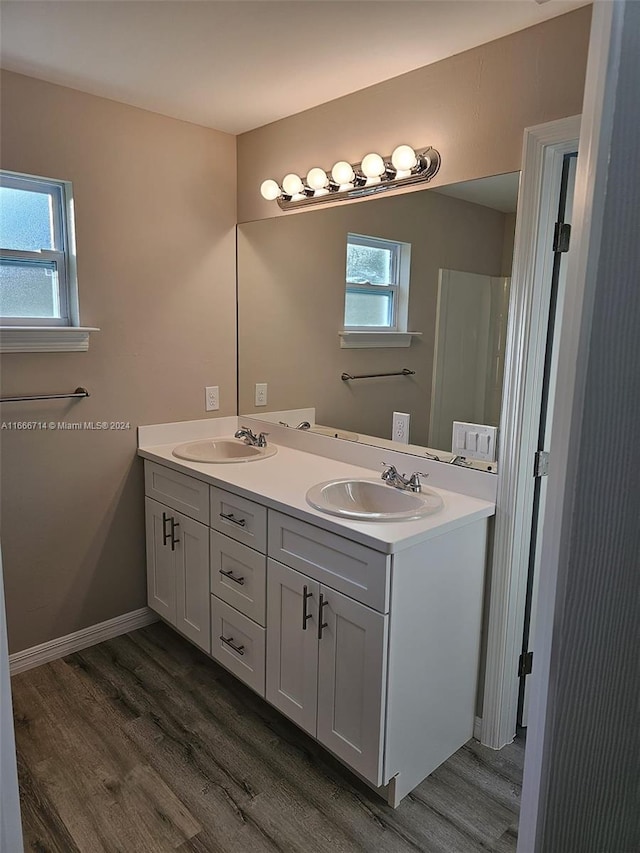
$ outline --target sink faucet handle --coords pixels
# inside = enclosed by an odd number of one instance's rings
[[[260,447],[266,447],[267,443],[266,439],[269,434],[270,433],[261,432],[258,437],[257,440],[257,446]]]
[[[416,492],[420,492],[422,487],[421,484],[420,477],[428,477],[430,474],[423,472],[413,472],[408,481],[408,486],[410,490]]]
[[[245,444],[250,445],[256,445],[259,439],[252,431],[250,428],[243,425],[242,427],[235,432],[234,437],[238,439],[244,439]]]

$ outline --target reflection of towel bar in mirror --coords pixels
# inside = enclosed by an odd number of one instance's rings
[[[84,387],[77,387],[73,393],[63,394],[32,395],[26,396],[4,397],[0,398],[0,403],[13,402],[37,401],[46,400],[76,398],[85,398],[90,396],[89,392]]]
[[[414,375],[416,371],[405,368],[398,372],[382,373],[375,374],[353,375],[343,372],[341,376],[342,381],[346,381],[360,379],[371,378]]]

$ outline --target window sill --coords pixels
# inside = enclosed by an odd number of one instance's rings
[[[345,331],[339,331],[341,348],[381,348],[385,347],[402,348],[410,347],[413,336],[421,336],[422,332],[369,331]]]
[[[100,331],[97,327],[38,326],[0,326],[0,352],[4,353],[15,352],[79,352],[88,350],[90,333]]]

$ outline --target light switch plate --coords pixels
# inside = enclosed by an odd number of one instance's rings
[[[497,428],[492,426],[453,421],[452,452],[461,457],[489,462],[495,462],[497,458]]]

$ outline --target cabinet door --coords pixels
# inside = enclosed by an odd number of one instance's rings
[[[303,575],[272,560],[267,561],[267,644],[266,699],[303,729],[315,737],[316,729],[318,654],[318,622],[319,584]]]
[[[388,617],[322,585],[320,589],[323,628],[319,648],[317,739],[374,785],[382,785],[382,769],[387,660],[387,623]]]
[[[152,499],[145,498],[146,516],[147,595],[148,605],[171,624],[176,625],[176,568],[178,556],[177,550],[172,550],[169,537],[164,534],[170,531],[169,519],[174,514],[172,510]]]
[[[190,640],[208,653],[211,651],[210,639],[209,542],[209,529],[204,525],[180,514],[173,513],[174,523],[174,538],[177,557],[175,582],[176,586],[176,609],[175,626]]]

